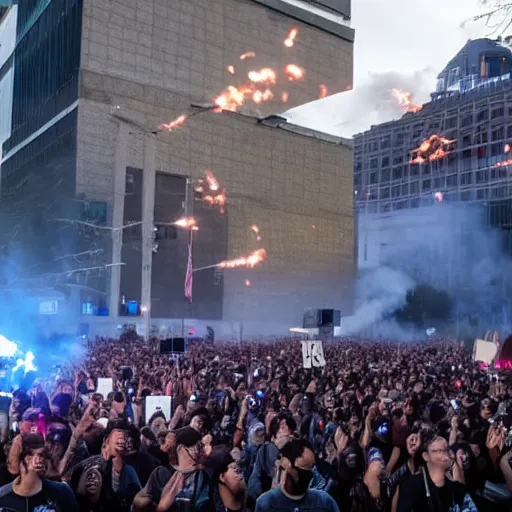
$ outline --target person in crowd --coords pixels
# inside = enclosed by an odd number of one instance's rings
[[[333,498],[325,491],[309,489],[310,484],[313,478],[313,470],[316,460],[312,445],[309,441],[302,439],[293,439],[284,444],[280,451],[279,467],[280,479],[279,486],[261,495],[256,502],[255,512],[264,512],[276,510],[293,512],[297,510],[314,510],[320,512],[339,512],[339,508]]]
[[[270,490],[276,466],[276,461],[279,454],[279,450],[288,442],[293,439],[294,433],[297,427],[295,420],[289,414],[283,413],[272,417],[269,428],[269,432],[271,441],[263,445],[257,454],[253,470],[249,479],[248,486],[248,493],[251,498],[255,500],[264,492]]]
[[[153,471],[145,487],[139,492],[134,501],[134,510],[142,511],[152,510],[155,506],[157,511],[169,511],[174,512],[189,511],[208,512],[214,510],[212,499],[212,484],[208,473],[202,468],[203,454],[202,435],[192,427],[184,427],[172,433],[169,433],[163,448],[168,450],[169,460],[169,467],[161,466]],[[167,439],[172,436],[171,440]]]
[[[8,512],[35,512],[39,511],[56,512],[79,512],[79,507],[72,490],[65,483],[52,482],[44,478],[47,466],[47,450],[43,436],[39,434],[29,434],[20,439],[20,449],[18,461],[19,473],[13,482],[0,488],[0,510]]]
[[[247,488],[241,468],[232,456],[228,447],[220,445],[215,447],[207,461],[207,466],[211,471],[211,476],[213,488],[213,494],[216,507],[216,512],[243,512],[246,510]]]
[[[423,511],[439,512],[443,511],[454,512],[464,511],[469,512],[475,512],[477,509],[465,485],[449,479],[448,474],[454,462],[447,440],[434,432],[423,432],[421,452],[423,463],[421,473],[416,475],[412,475],[404,481],[401,487],[398,502],[398,512]]]

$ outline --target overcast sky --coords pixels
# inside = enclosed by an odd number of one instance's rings
[[[354,61],[354,90],[329,97],[291,110],[286,114],[291,122],[346,137],[365,130],[372,125],[400,117],[403,113],[391,96],[390,89],[394,87],[409,90],[414,94],[415,104],[428,101],[430,92],[434,90],[436,75],[470,38],[484,37],[489,34],[489,29],[482,24],[470,23],[461,28],[461,23],[484,11],[477,0],[352,0],[352,27],[356,30]]]

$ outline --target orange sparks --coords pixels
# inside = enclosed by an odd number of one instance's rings
[[[205,178],[207,183],[210,190],[215,192],[219,190],[219,184],[217,180],[213,174],[210,170],[206,170],[205,173]]]
[[[251,285],[251,281],[249,280],[245,280],[245,285],[246,287],[250,287]]]
[[[298,29],[296,28],[292,28],[289,32],[289,33],[285,41],[284,40],[284,45],[289,48],[293,47],[295,42],[295,39],[298,33]]]
[[[511,148],[510,144],[506,143],[508,144],[505,144],[504,148],[504,152],[505,154],[509,152],[510,152]]]
[[[457,140],[450,140],[440,136],[441,135],[434,134],[420,144],[419,148],[413,150],[410,163],[415,164],[419,164],[440,159],[452,152],[452,146]]]
[[[281,96],[282,102],[285,103],[288,101],[289,95],[287,92],[283,92]]]
[[[229,86],[226,91],[216,98],[214,99],[214,103],[217,105],[219,110],[226,110],[236,112],[239,106],[243,104],[245,100],[245,96],[253,92],[251,88],[247,87],[238,88],[233,86]]]
[[[254,233],[258,234],[260,231],[258,226],[256,225],[252,225],[250,228]]]
[[[273,94],[271,90],[267,89],[264,91],[256,90],[253,94],[253,101],[257,104],[259,104],[265,101],[268,101],[272,99],[274,95]]]
[[[241,55],[240,56],[240,60],[242,60],[242,61],[248,58],[252,58],[256,57],[256,56],[255,52],[247,52]]]
[[[196,225],[196,221],[194,218],[190,217],[184,217],[174,222],[174,225],[184,228],[188,228],[188,229],[192,228]]]
[[[507,166],[512,165],[512,159],[509,159],[498,163],[493,166],[495,167],[503,167]]]
[[[232,268],[243,267],[252,268],[263,261],[267,258],[267,253],[265,249],[258,249],[250,254],[246,257],[242,257],[232,260],[224,261],[217,265],[218,267],[223,268]]]
[[[235,74],[235,69],[233,65],[229,65],[227,68],[228,72],[231,74]]]
[[[178,117],[169,123],[168,124],[162,123],[159,127],[160,130],[164,131],[168,131],[170,132],[184,124],[187,120],[188,116],[184,114],[183,114]]]
[[[288,80],[291,81],[303,79],[305,73],[303,68],[297,65],[293,64],[288,64],[284,69],[284,71],[288,77]]]
[[[255,83],[259,83],[270,84],[272,85],[276,83],[276,74],[274,70],[270,68],[264,68],[258,71],[253,70],[248,73],[248,77],[251,82]]]
[[[400,107],[406,112],[416,112],[420,111],[423,107],[412,102],[412,93],[398,88],[392,88],[391,92],[393,96],[397,101]]]
[[[319,98],[325,98],[328,94],[328,90],[326,85],[322,84],[319,86],[320,92]]]

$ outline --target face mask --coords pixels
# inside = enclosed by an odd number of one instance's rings
[[[310,470],[306,470],[299,468],[294,467],[294,468],[298,475],[298,481],[294,484],[297,494],[304,494],[306,493],[313,478],[313,472]]]

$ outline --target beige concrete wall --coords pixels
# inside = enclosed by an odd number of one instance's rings
[[[240,85],[246,81],[246,72],[252,68],[272,67],[279,71],[287,64],[294,63],[303,66],[306,71],[305,81],[290,84],[282,73],[274,92],[279,99],[283,91],[289,92],[289,102],[284,106],[280,99],[258,107],[253,104],[248,106],[260,113],[282,111],[318,98],[320,84],[325,84],[331,93],[343,91],[352,85],[353,43],[309,25],[299,22],[250,0],[84,0],[82,59],[81,65],[84,69],[170,90],[187,96],[190,101],[210,101],[229,85]],[[293,48],[286,48],[283,43],[291,26],[299,28],[298,40]],[[255,51],[258,57],[241,62],[238,56],[247,51]],[[235,65],[238,74],[233,76],[226,71],[229,65]]]
[[[230,258],[243,255],[261,246],[268,250],[268,261],[251,270],[225,271],[224,320],[244,322],[245,333],[264,332],[259,322],[268,322],[269,332],[282,332],[283,327],[301,323],[303,309],[310,307],[335,307],[350,312],[354,268],[353,249],[354,230],[352,208],[352,150],[346,146],[329,143],[259,124],[255,119],[238,114],[210,112],[196,116],[175,132],[158,134],[156,165],[158,171],[194,177],[201,177],[206,169],[211,169],[227,190],[228,252]],[[117,112],[151,126],[180,109],[186,100],[178,94],[84,71],[82,75],[81,98],[79,109],[78,193],[92,199],[111,200],[117,123],[111,115],[109,104],[119,105]],[[143,167],[142,136],[133,133],[128,144],[128,166]],[[250,228],[253,223],[260,227],[263,240],[259,244]],[[252,282],[249,288],[244,283],[247,278]]]

